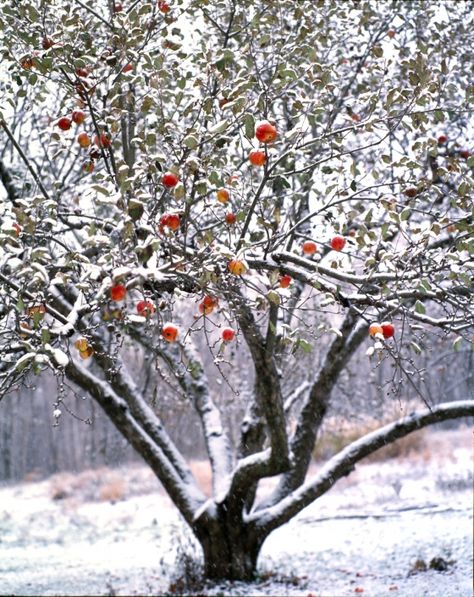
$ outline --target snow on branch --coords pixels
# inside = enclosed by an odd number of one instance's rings
[[[304,484],[275,505],[253,513],[248,516],[247,522],[252,523],[266,534],[288,521],[300,511],[329,490],[339,479],[352,471],[356,463],[384,446],[393,442],[417,430],[432,424],[451,419],[474,416],[474,400],[468,400],[440,404],[426,411],[413,413],[404,418],[384,426],[377,430],[366,435],[350,444],[329,460],[315,477]]]
[[[155,473],[186,520],[191,524],[195,511],[199,509],[205,501],[205,497],[197,487],[182,479],[168,456],[155,440],[150,429],[145,427],[142,421],[138,420],[129,402],[118,395],[107,381],[101,379],[79,364],[70,361],[66,369],[68,378],[93,396],[117,428],[145,460]]]

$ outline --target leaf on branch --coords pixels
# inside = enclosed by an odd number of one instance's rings
[[[426,313],[426,309],[424,305],[421,301],[417,300],[415,304],[415,311],[420,314],[424,314]]]
[[[248,139],[252,139],[254,137],[255,131],[255,120],[252,114],[246,113],[248,114],[245,114],[243,119],[244,123],[244,126],[245,134]]]

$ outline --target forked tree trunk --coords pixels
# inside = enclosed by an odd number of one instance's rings
[[[200,529],[196,534],[204,553],[204,574],[206,578],[214,580],[234,580],[249,581],[255,578],[257,566],[257,560],[264,538],[256,534],[254,529],[251,529],[240,520],[231,521],[221,518]]]

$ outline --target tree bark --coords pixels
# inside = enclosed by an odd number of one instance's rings
[[[266,535],[256,532],[253,526],[249,527],[244,521],[228,515],[228,511],[223,507],[219,507],[217,517],[202,527],[196,534],[203,550],[204,560],[204,574],[206,578],[214,580],[234,580],[249,581],[255,578],[258,556]]]

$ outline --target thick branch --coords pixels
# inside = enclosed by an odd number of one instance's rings
[[[300,412],[291,445],[291,453],[293,465],[281,478],[277,487],[264,506],[273,505],[303,483],[311,459],[311,455],[318,432],[328,407],[331,394],[340,373],[361,341],[366,337],[366,327],[362,324],[356,327],[358,315],[348,311],[340,328],[340,335],[336,335],[333,339],[309,393]]]
[[[265,535],[288,521],[300,511],[326,492],[341,478],[353,470],[356,463],[384,446],[405,436],[412,432],[432,424],[451,419],[474,416],[474,400],[467,400],[440,404],[427,411],[415,413],[397,421],[389,424],[363,437],[347,446],[327,462],[316,477],[306,483],[276,505],[251,514],[247,520],[252,523]]]
[[[145,460],[155,473],[187,522],[192,525],[194,514],[204,501],[204,496],[193,486],[183,480],[178,474],[166,455],[133,414],[127,401],[118,396],[113,390],[108,383],[98,378],[89,371],[71,360],[65,370],[68,378],[89,393],[100,405],[107,415],[122,434]]]

